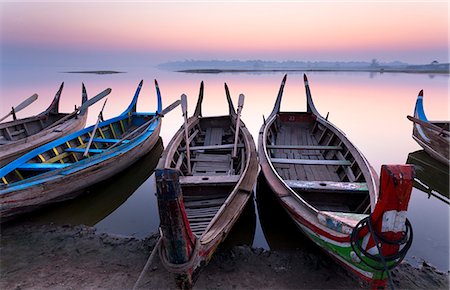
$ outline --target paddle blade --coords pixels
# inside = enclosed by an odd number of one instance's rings
[[[171,111],[178,106],[181,102],[180,100],[177,100],[171,104],[163,110],[162,111],[160,115],[163,116],[170,112]]]
[[[17,106],[14,108],[14,112],[20,111],[21,110],[29,105],[35,101],[38,97],[38,95],[36,94],[34,94],[28,98],[21,103]],[[12,114],[12,112],[11,110],[8,114],[1,118],[0,117],[0,122],[7,118],[8,117]]]
[[[17,112],[23,109],[38,99],[38,95],[36,94],[34,94],[28,98],[14,108],[14,111]]]
[[[244,104],[245,97],[244,94],[240,94],[239,96],[238,103],[238,107],[242,108]]]
[[[184,94],[182,94],[180,100],[181,98],[180,103],[181,101],[181,107],[183,115],[186,115],[187,113],[187,96]]]
[[[106,89],[92,98],[83,103],[78,109],[80,111],[85,109],[94,104],[103,98],[111,93],[111,89],[109,88]]]

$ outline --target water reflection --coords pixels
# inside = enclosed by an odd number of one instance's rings
[[[268,245],[271,250],[288,250],[301,248],[316,252],[318,249],[298,228],[282,207],[271,190],[266,180],[262,174],[258,178],[256,194],[256,202],[258,210],[259,219],[264,237]]]
[[[421,191],[428,194],[428,198],[434,197],[450,205],[449,198],[449,168],[434,159],[423,150],[408,153],[407,163],[415,166],[416,177],[414,182],[414,186]]]
[[[229,248],[234,246],[243,245],[252,246],[255,237],[256,227],[256,217],[255,208],[253,200],[253,193],[251,197],[247,203],[243,211],[233,227],[225,240],[221,246],[223,248]]]
[[[85,189],[82,195],[75,199],[55,204],[22,217],[20,221],[27,221],[35,223],[48,223],[77,225],[81,224],[89,226],[94,226],[112,213],[126,201],[153,173],[163,149],[162,141],[160,137],[153,149],[148,154],[125,170],[106,180],[89,187]]]

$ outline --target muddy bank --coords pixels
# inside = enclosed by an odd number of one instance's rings
[[[1,258],[0,289],[41,289],[45,288],[72,289],[131,289],[138,277],[157,239],[156,235],[143,240],[97,233],[94,228],[79,226],[74,227],[47,225],[43,226],[29,225],[14,225],[1,228]],[[195,289],[346,289],[363,289],[369,287],[352,276],[326,256],[298,250],[294,251],[267,251],[242,246],[219,250],[202,273],[196,284]],[[395,285],[398,289],[449,289],[448,273],[443,274],[426,264],[419,268],[415,268],[403,262],[393,273]],[[142,281],[140,288],[153,289],[176,288],[172,277],[156,259]]]

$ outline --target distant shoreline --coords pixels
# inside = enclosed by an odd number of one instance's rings
[[[108,74],[113,74],[124,73],[126,72],[114,71],[104,70],[101,70],[97,71],[71,71],[63,72],[61,73],[66,73],[83,74],[97,74],[101,75]]]
[[[234,73],[267,72],[364,72],[387,73],[408,73],[431,74],[449,74],[449,70],[435,69],[437,70],[427,69],[408,69],[382,68],[370,69],[366,68],[362,69],[352,68],[339,69],[331,68],[314,68],[292,69],[283,69],[278,69],[194,69],[176,70],[176,72],[189,73],[205,73],[209,74],[228,73]]]

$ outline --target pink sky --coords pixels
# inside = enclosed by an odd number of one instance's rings
[[[1,43],[3,47],[3,58],[21,57],[17,54],[35,50],[51,55],[54,50],[66,51],[72,53],[100,52],[148,55],[155,62],[182,59],[253,59],[278,60],[359,60],[370,61],[373,57],[383,61],[399,60],[414,63],[428,63],[435,59],[441,62],[448,62],[448,21],[449,1],[397,2],[364,2],[352,1],[341,3],[330,1],[316,3],[303,1],[294,3],[262,2],[211,3],[207,2],[177,3],[151,2],[129,3],[1,3]]]

